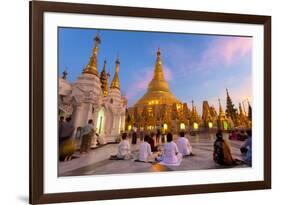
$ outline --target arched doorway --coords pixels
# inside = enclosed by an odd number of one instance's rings
[[[105,115],[105,109],[103,108],[101,108],[98,113],[97,123],[96,130],[96,131],[99,135],[104,133],[104,129]]]

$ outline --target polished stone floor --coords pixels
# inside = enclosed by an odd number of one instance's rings
[[[108,144],[90,151],[91,152],[86,155],[81,156],[77,153],[75,153],[75,159],[67,162],[59,162],[59,176],[69,176],[92,175],[114,174],[129,173],[151,172],[168,171],[198,170],[206,169],[210,169],[227,168],[216,164],[212,159],[213,149],[213,143],[215,139],[214,134],[202,134],[195,136],[190,136],[188,137],[192,145],[194,156],[183,158],[181,165],[176,167],[174,166],[164,166],[157,163],[152,163],[134,162],[134,160],[109,160],[109,156],[116,154],[117,148],[117,144]],[[226,134],[223,139],[226,139],[231,147],[231,151],[234,158],[238,159],[242,159],[240,152],[240,147],[243,142],[237,141],[228,141],[228,137]],[[134,156],[137,156],[139,143],[136,145],[132,145],[131,149]],[[238,165],[231,168],[241,168],[246,167],[246,165]]]

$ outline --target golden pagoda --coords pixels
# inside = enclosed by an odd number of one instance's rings
[[[83,73],[89,74],[93,74],[97,76],[98,76],[97,61],[98,50],[98,46],[101,42],[99,35],[99,34],[98,32],[95,38],[94,37],[95,42],[94,47],[92,51],[92,54],[89,61],[88,65],[83,69]]]
[[[202,111],[203,110],[202,114],[203,126],[206,128],[213,128],[214,124],[214,122],[213,118],[211,114],[210,107],[208,101],[204,100],[206,101],[203,101],[203,107]]]
[[[108,95],[108,78],[109,74],[107,74],[106,69],[106,60],[104,60],[104,64],[103,69],[100,74],[101,87],[103,92],[103,95],[106,96]]]
[[[226,116],[222,108],[221,104],[220,99],[218,99],[219,103],[219,113],[218,117],[217,122],[218,129],[225,130],[227,130],[229,125],[228,126],[228,121]]]
[[[161,105],[162,104],[171,105],[175,103],[181,103],[171,92],[168,84],[164,77],[164,75],[162,65],[160,49],[158,48],[156,61],[154,71],[154,75],[148,86],[147,92],[146,92],[142,98],[138,100],[134,106],[137,107],[142,107],[146,105],[150,105],[157,104]]]
[[[118,56],[115,62],[116,66],[115,67],[115,73],[112,81],[111,84],[110,88],[115,88],[120,90],[120,84],[119,77],[118,75],[120,62]]]

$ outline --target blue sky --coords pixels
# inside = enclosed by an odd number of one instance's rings
[[[182,34],[151,32],[100,30],[101,43],[99,48],[98,61],[98,70],[101,71],[104,59],[107,59],[107,71],[111,73],[111,80],[114,73],[115,60],[118,54],[121,61],[119,75],[122,93],[128,98],[129,106],[133,105],[146,91],[147,85],[152,78],[156,55],[157,48],[160,47],[161,51],[161,56],[165,74],[165,77],[169,84],[171,90],[178,99],[191,105],[191,101],[194,100],[198,111],[201,112],[202,100],[208,100],[210,105],[214,105],[218,110],[218,104],[217,99],[220,98],[224,107],[226,99],[225,89],[228,88],[231,96],[236,106],[248,97],[251,103],[251,97],[252,89],[251,85],[252,61],[252,41],[251,37],[242,37],[211,35],[189,34]],[[81,73],[83,68],[87,65],[93,46],[93,39],[97,33],[97,29],[59,28],[59,73],[61,74],[66,67],[68,71],[68,80],[74,82]]]

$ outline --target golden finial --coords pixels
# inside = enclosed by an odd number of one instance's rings
[[[68,68],[65,68],[62,74],[63,74],[62,78],[65,79],[66,79],[68,74],[67,69]]]
[[[119,57],[118,55],[117,58],[115,62],[116,63],[115,68],[115,73],[112,81],[111,84],[110,88],[115,88],[120,89],[120,84],[118,75],[120,62]]]
[[[98,76],[97,63],[98,47],[101,42],[99,35],[99,32],[97,32],[95,39],[94,37],[94,42],[95,40],[94,46],[91,57],[90,56],[90,60],[87,66],[83,69],[83,73],[93,74]]]
[[[158,47],[157,53],[157,57],[160,57],[161,53],[160,51],[160,47]]]
[[[220,98],[218,98],[219,104],[219,112],[220,114],[224,113],[222,108]]]

